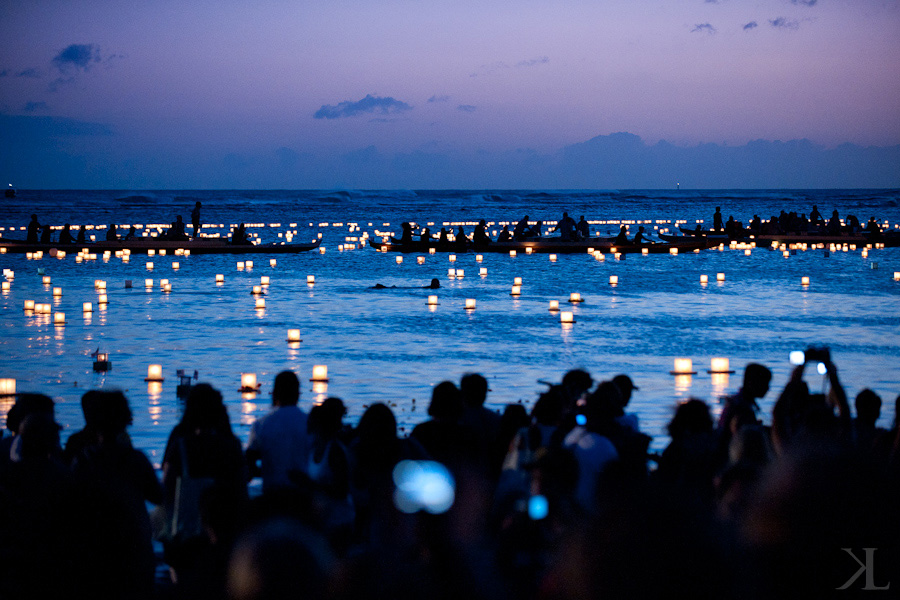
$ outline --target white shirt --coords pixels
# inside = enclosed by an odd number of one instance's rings
[[[293,485],[289,477],[291,471],[306,472],[309,448],[309,437],[307,433],[307,415],[296,405],[276,407],[268,414],[254,422],[250,431],[247,449],[258,451],[260,455],[263,484],[264,490]]]

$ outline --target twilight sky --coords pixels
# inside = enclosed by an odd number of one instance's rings
[[[684,162],[700,144],[723,153],[756,140],[809,140],[820,157],[842,144],[887,147],[900,146],[900,0],[335,0],[323,3],[300,0],[145,0],[141,2],[34,0],[0,5],[0,135],[0,176],[22,187],[449,187],[480,186],[566,187],[577,183],[559,169],[567,148],[619,132],[633,134],[648,153],[662,141],[681,150]],[[887,182],[900,179],[896,151],[885,159]],[[481,179],[470,173],[477,164],[494,165],[504,176],[485,168]],[[755,180],[724,179],[724,185],[755,187]],[[647,178],[636,174],[631,188],[649,185]]]

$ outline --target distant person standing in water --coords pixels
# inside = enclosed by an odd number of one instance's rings
[[[722,215],[719,207],[717,205],[713,218],[713,228],[715,231],[719,231],[723,230],[723,226]]]
[[[31,219],[27,227],[26,241],[30,243],[37,243],[39,240],[38,230],[42,227],[38,221],[36,214],[32,214]]]
[[[109,228],[107,229],[106,238],[104,238],[108,241],[118,241],[118,237],[116,228],[116,224],[110,224]]]
[[[191,217],[193,228],[193,237],[195,238],[199,237],[200,227],[201,229],[200,218],[200,214],[201,202],[197,201],[191,213]]]

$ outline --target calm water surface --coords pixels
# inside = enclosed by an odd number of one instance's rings
[[[900,268],[900,248],[862,252],[801,252],[787,258],[768,249],[707,251],[696,254],[639,256],[600,262],[587,255],[560,255],[555,263],[545,255],[486,255],[480,264],[474,254],[427,256],[424,265],[408,254],[402,264],[370,248],[338,251],[347,238],[377,230],[398,230],[401,220],[416,219],[420,224],[478,220],[557,219],[563,210],[605,223],[593,226],[595,234],[617,231],[616,219],[641,220],[672,228],[666,221],[710,219],[715,205],[746,223],[757,212],[766,218],[782,209],[808,211],[815,202],[826,216],[834,208],[865,220],[873,214],[897,223],[899,191],[644,192],[22,192],[0,219],[4,237],[20,237],[32,211],[45,223],[94,223],[167,223],[202,200],[204,223],[227,226],[239,221],[266,225],[252,230],[266,241],[278,241],[278,233],[297,230],[297,241],[309,241],[321,232],[326,252],[276,256],[276,267],[269,266],[270,256],[132,256],[128,264],[115,257],[75,264],[75,258],[30,260],[20,255],[0,255],[2,267],[16,272],[9,291],[0,295],[0,377],[15,377],[19,391],[40,391],[55,397],[64,437],[82,426],[79,397],[90,388],[123,388],[135,413],[133,440],[158,464],[169,432],[180,417],[175,369],[193,370],[222,391],[238,435],[245,440],[251,423],[268,409],[272,378],[283,369],[295,370],[304,383],[303,406],[333,394],[345,400],[353,423],[372,401],[390,402],[406,432],[425,417],[432,386],[475,370],[489,378],[491,408],[518,401],[530,406],[544,386],[539,380],[558,381],[566,370],[581,366],[600,379],[628,372],[639,387],[631,403],[658,450],[666,444],[665,428],[677,400],[692,396],[712,401],[737,389],[744,364],[760,361],[774,370],[773,389],[762,404],[766,413],[789,375],[788,352],[811,345],[829,345],[849,394],[871,386],[885,401],[881,424],[893,422],[893,400],[900,391],[900,283],[891,279]],[[64,328],[22,311],[25,299],[50,303],[67,316]],[[692,357],[697,374],[685,383],[668,374],[676,357]],[[711,357],[728,357],[736,374],[716,381],[706,372]],[[576,325],[565,329],[547,307],[550,299],[575,312]],[[90,354],[98,348],[111,354],[112,371],[94,374]],[[240,373],[255,373],[262,385],[259,395],[240,394]],[[327,364],[330,380],[323,390],[309,382],[313,364]],[[166,379],[160,387],[143,382],[149,363],[161,363]],[[250,288],[268,275],[265,310],[257,310]],[[107,281],[109,305],[97,310],[94,279]],[[285,341],[288,328],[300,328],[304,340],[293,348]],[[514,277],[524,278],[521,298],[509,296]],[[434,276],[441,280],[440,291],[421,289]],[[569,306],[569,293],[580,291],[586,302]],[[437,292],[440,305],[429,309],[425,298]],[[448,268],[464,269],[464,278],[449,279]],[[237,260],[253,260],[253,269],[237,270]],[[84,317],[81,303],[94,302],[94,313]],[[161,278],[170,279],[172,293],[160,292]],[[811,388],[821,388],[821,377],[808,373]],[[475,311],[464,311],[465,298],[477,299]],[[0,400],[0,414],[4,419],[10,403]],[[63,297],[52,298],[52,287],[62,287]],[[800,285],[802,275],[812,278],[808,289]],[[53,279],[43,286],[39,268]],[[620,277],[617,287],[608,284],[610,274]],[[215,274],[225,274],[225,283],[216,286]],[[307,286],[306,275],[315,275],[315,286]],[[699,284],[701,273],[709,276],[709,285]],[[371,290],[376,283],[398,288]]]

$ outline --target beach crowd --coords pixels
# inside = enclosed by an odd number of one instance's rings
[[[85,426],[62,443],[51,397],[21,393],[7,415],[7,431],[0,442],[0,598],[198,598],[427,599],[766,598],[880,597],[900,590],[900,428],[879,428],[882,398],[865,388],[850,402],[827,351],[814,358],[826,370],[827,393],[811,393],[800,364],[778,394],[771,414],[761,414],[757,401],[769,394],[772,373],[762,364],[747,364],[740,391],[722,399],[720,412],[698,398],[678,403],[667,429],[671,440],[662,453],[650,452],[650,438],[628,406],[636,384],[625,374],[598,383],[585,370],[574,370],[540,393],[529,414],[522,404],[509,404],[500,414],[485,408],[489,382],[478,373],[434,386],[427,419],[401,438],[386,389],[385,402],[369,405],[354,428],[345,423],[345,403],[332,397],[306,411],[300,407],[300,383],[292,371],[279,372],[273,384],[271,411],[253,423],[246,446],[235,436],[220,392],[205,382],[193,386],[167,443],[160,475],[127,433],[132,417],[127,398],[120,391],[88,391],[82,398]],[[248,493],[248,481],[261,477],[261,491]]]

